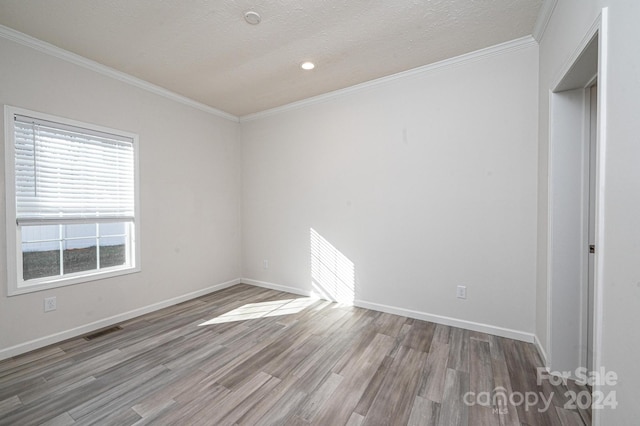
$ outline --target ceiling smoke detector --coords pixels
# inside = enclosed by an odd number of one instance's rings
[[[260,23],[261,21],[261,17],[257,12],[253,11],[248,11],[244,13],[244,18],[246,22],[252,25],[256,25]]]

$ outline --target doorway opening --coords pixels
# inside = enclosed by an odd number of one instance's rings
[[[590,371],[594,370],[595,325],[595,292],[596,254],[598,249],[596,228],[598,207],[597,187],[598,173],[598,136],[599,104],[598,95],[599,43],[598,32],[595,31],[550,95],[551,103],[549,161],[549,331],[549,356],[552,370],[575,372],[577,368],[582,367]]]

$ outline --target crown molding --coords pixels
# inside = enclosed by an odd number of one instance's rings
[[[543,4],[540,10],[536,21],[534,27],[532,34],[533,38],[539,43],[542,39],[558,1],[559,0],[544,0]]]
[[[344,96],[373,87],[385,85],[400,79],[408,78],[420,75],[444,68],[452,67],[471,62],[537,45],[536,41],[531,35],[520,38],[447,59],[427,65],[376,79],[370,81],[334,91],[255,113],[246,115],[240,117],[240,123],[259,119],[330,100]]]
[[[63,49],[20,32],[0,24],[0,37],[74,64],[139,88],[168,99],[225,119],[238,122],[239,118],[236,116],[201,103],[166,89],[130,75]]]
[[[545,0],[534,29],[534,37],[527,36],[447,59],[438,62],[352,86],[255,113],[239,117],[201,103],[146,81],[122,72],[7,27],[0,24],[0,37],[74,64],[134,86],[155,94],[225,119],[236,122],[245,122],[254,120],[325,101],[376,86],[387,84],[393,81],[418,75],[438,69],[449,67],[528,47],[537,43],[536,33],[540,38],[545,29],[557,0]]]

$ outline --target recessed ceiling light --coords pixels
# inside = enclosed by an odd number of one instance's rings
[[[261,21],[261,17],[257,12],[253,11],[248,11],[244,13],[244,18],[246,22],[252,25],[256,25],[260,23]]]
[[[315,68],[315,64],[311,62],[308,61],[301,64],[301,68],[304,70],[311,70]]]

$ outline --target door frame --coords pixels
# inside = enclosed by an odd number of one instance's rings
[[[549,140],[548,163],[549,169],[548,182],[547,277],[547,366],[553,369],[554,361],[560,348],[553,348],[554,323],[563,321],[562,313],[553,309],[554,279],[553,263],[554,259],[554,221],[553,212],[554,178],[552,148],[557,141],[554,135],[553,123],[557,118],[553,106],[555,94],[571,88],[567,80],[571,78],[581,80],[580,76],[576,77],[576,68],[590,44],[595,40],[597,41],[597,113],[597,132],[595,170],[595,229],[594,241],[597,249],[594,258],[594,300],[592,314],[593,319],[592,366],[597,371],[601,366],[602,330],[602,296],[603,292],[602,267],[606,246],[604,227],[604,203],[605,193],[604,189],[606,152],[607,106],[608,13],[608,8],[603,8],[596,20],[564,67],[560,71],[559,76],[555,79],[549,94]],[[593,83],[594,76],[585,80],[586,76],[582,76],[582,85],[573,88],[587,90]],[[584,320],[580,317],[581,341],[585,339]],[[580,304],[586,312],[585,295],[581,292]],[[585,351],[580,351],[579,364],[585,364]],[[599,412],[594,414],[594,424],[598,424]],[[580,274],[585,273],[586,264]],[[586,285],[581,285],[580,289],[585,289]]]

